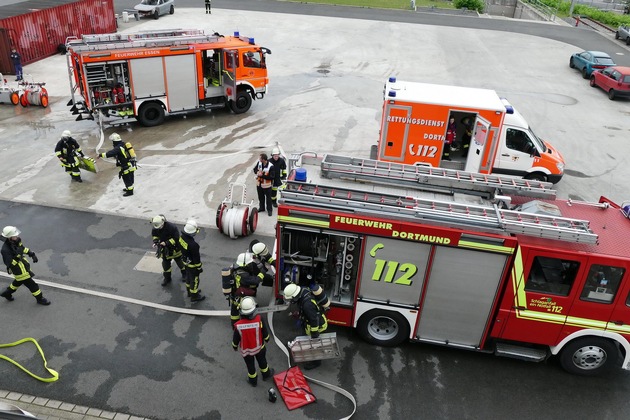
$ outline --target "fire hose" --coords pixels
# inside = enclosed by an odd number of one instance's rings
[[[196,316],[216,317],[215,316],[227,317],[231,314],[229,310],[204,310],[183,308],[140,300],[92,290],[71,286],[48,281],[37,279],[38,284],[53,288],[65,290],[72,292],[94,296],[143,306],[175,313]],[[4,344],[0,344],[0,348],[16,346],[25,342],[33,342],[37,348],[44,362],[45,369],[51,374],[51,378],[42,378],[32,373],[15,361],[1,354],[0,359],[4,359],[13,364],[34,378],[44,382],[54,382],[59,378],[59,374],[55,370],[48,368],[46,359],[43,351],[35,339],[31,338],[25,338],[12,343]],[[273,312],[287,309],[288,305],[272,306],[273,302],[273,298],[269,305],[270,311],[266,311],[264,307],[258,309],[259,313],[268,313],[268,324],[277,346],[287,356],[287,360],[289,367],[291,365],[289,352],[286,346],[276,335],[273,326]],[[345,390],[339,387],[305,375],[305,377],[312,382],[338,393],[349,399],[353,405],[353,410],[351,414],[339,420],[345,420],[350,419],[356,411],[356,401],[352,394]],[[8,274],[0,272],[0,276],[11,278]]]

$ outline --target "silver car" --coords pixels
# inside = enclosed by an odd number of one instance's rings
[[[138,11],[140,16],[150,16],[158,20],[160,16],[168,13],[173,15],[174,11],[174,0],[143,0],[133,8]]]
[[[615,34],[615,39],[620,39],[626,42],[627,45],[630,45],[630,28],[626,25],[620,25],[617,30]]]

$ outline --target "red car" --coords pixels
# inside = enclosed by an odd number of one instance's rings
[[[608,93],[609,100],[613,100],[617,97],[622,96],[630,97],[630,67],[614,66],[602,70],[598,70],[593,72],[590,78],[590,85],[594,87],[598,86]]]

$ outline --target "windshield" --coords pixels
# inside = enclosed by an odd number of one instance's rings
[[[532,141],[535,145],[538,150],[544,152],[542,153],[547,152],[547,148],[543,141],[530,129],[532,128],[528,128],[528,132],[530,137]]]

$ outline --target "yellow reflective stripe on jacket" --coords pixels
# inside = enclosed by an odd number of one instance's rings
[[[23,262],[21,261],[13,260],[12,264],[11,271],[15,279],[15,280],[20,281],[24,280],[30,277],[30,275]],[[16,268],[19,268],[19,272],[16,272]]]

